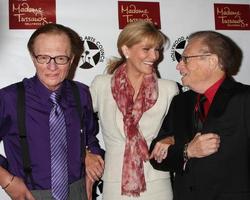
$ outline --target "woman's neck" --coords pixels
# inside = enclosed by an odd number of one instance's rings
[[[128,78],[133,88],[135,93],[134,92],[133,100],[135,100],[138,94],[142,84],[144,77],[145,76],[141,74],[129,73],[128,74]]]

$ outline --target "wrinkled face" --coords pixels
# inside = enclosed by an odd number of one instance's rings
[[[36,73],[39,79],[45,87],[52,91],[53,91],[59,88],[61,84],[67,76],[73,59],[71,55],[71,50],[70,41],[66,34],[59,33],[42,33],[35,39],[33,48],[34,54],[32,57],[33,62],[36,68]],[[41,61],[42,60],[49,56],[53,58],[59,56],[65,56],[69,57],[68,63],[62,64],[57,64],[54,59],[50,59],[50,63],[46,62],[41,65]],[[40,61],[34,57],[39,55],[44,55]],[[56,59],[60,62],[60,57]]]
[[[212,75],[212,71],[210,65],[210,57],[214,55],[210,53],[209,53],[204,46],[201,41],[197,39],[192,39],[188,44],[183,53],[183,57],[181,61],[177,64],[177,69],[180,73],[182,77],[182,82],[184,86],[186,86],[195,91],[202,85],[206,84],[211,76]]]
[[[127,58],[126,62],[128,70],[129,70],[134,73],[141,74],[150,74],[153,72],[154,64],[159,58],[159,49],[158,45],[153,45],[146,40],[148,39],[145,39],[141,42],[136,44],[129,48],[126,46],[122,46],[123,53]]]

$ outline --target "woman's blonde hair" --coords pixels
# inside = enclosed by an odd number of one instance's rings
[[[148,41],[150,46],[158,45],[160,49],[161,48],[165,45],[164,44],[168,42],[168,38],[150,22],[141,20],[135,22],[133,22],[126,25],[126,26],[121,32],[119,36],[117,41],[117,45],[118,51],[121,57],[122,58],[118,58],[112,59],[110,60],[107,66],[107,72],[108,74],[112,74],[118,67],[126,61],[126,59],[122,51],[122,46],[126,45],[129,48],[133,46],[134,45],[139,43],[145,39]]]

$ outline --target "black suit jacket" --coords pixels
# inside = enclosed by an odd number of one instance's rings
[[[151,150],[157,141],[169,135],[174,135],[175,139],[175,145],[170,146],[167,157],[162,163],[158,163],[154,160],[150,160],[153,167],[160,170],[175,172],[174,189],[174,200],[250,200],[250,86],[244,85],[231,79],[227,78],[222,84],[216,93],[203,126],[202,133],[213,132],[219,134],[221,140],[220,147],[217,153],[203,158],[193,158],[188,161],[184,170],[183,148],[185,143],[189,142],[193,138],[196,133],[194,125],[194,117],[193,117],[197,94],[192,91],[189,91],[178,95],[173,98],[168,114],[164,120],[162,127],[157,137],[152,143]]]

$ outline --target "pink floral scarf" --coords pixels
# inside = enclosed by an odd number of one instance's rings
[[[126,142],[123,162],[122,177],[122,183],[121,187],[122,191],[122,195],[133,196],[140,196],[140,193],[146,191],[146,185],[144,173],[143,162],[147,161],[149,156],[147,144],[143,136],[139,130],[139,121],[143,113],[149,109],[154,105],[157,100],[158,96],[158,90],[157,77],[155,73],[150,74],[145,76],[139,92],[137,98],[133,102],[134,90],[129,81],[127,76],[125,64],[117,69],[111,81],[111,87],[113,96],[116,102],[119,109],[123,115],[124,129],[126,136]]]

